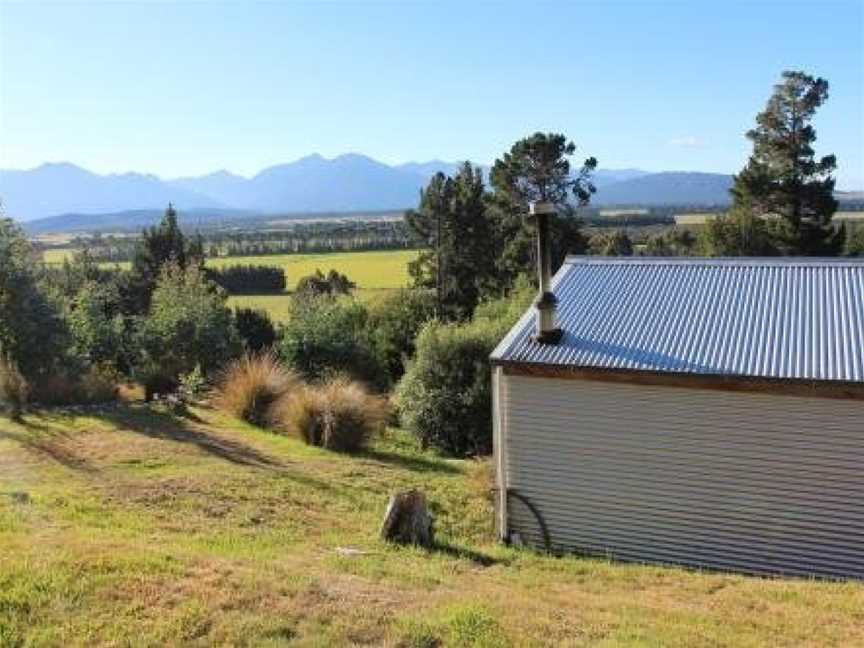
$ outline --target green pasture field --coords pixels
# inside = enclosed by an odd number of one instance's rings
[[[326,274],[331,268],[345,274],[362,289],[392,289],[406,286],[409,278],[407,264],[418,256],[416,250],[386,250],[381,251],[346,252],[332,253],[219,257],[207,259],[207,266],[219,268],[236,265],[259,265],[278,266],[284,268],[289,291],[301,277],[311,274],[318,268]],[[49,264],[59,264],[74,254],[75,250],[70,248],[46,250],[43,254],[43,260]],[[131,267],[128,262],[115,263],[104,263],[106,267],[118,266],[125,269]]]
[[[675,215],[676,224],[680,226],[699,225],[704,225],[707,220],[715,216],[715,214],[697,213],[684,213]],[[864,222],[864,211],[838,211],[834,214],[833,221],[857,222]]]
[[[317,268],[326,274],[331,268],[346,275],[362,289],[393,289],[407,286],[409,278],[407,266],[409,262],[416,258],[418,252],[411,250],[390,250],[386,251],[352,252],[317,254],[295,254],[212,258],[207,260],[208,266],[217,268],[244,264],[278,266],[285,270],[288,289],[292,290],[300,278],[314,273]]]
[[[207,259],[207,265],[211,267],[227,267],[233,265],[265,265],[282,267],[285,271],[288,290],[292,290],[301,277],[314,273],[317,268],[326,273],[332,268],[348,276],[358,287],[354,294],[358,299],[368,302],[376,300],[396,289],[405,287],[409,284],[408,263],[417,257],[417,250],[392,250],[359,252],[222,257]],[[286,294],[238,295],[229,297],[229,305],[265,309],[275,321],[286,321],[290,313],[290,296]],[[45,263],[60,263],[75,252],[71,249],[52,249],[44,252]],[[109,267],[117,266],[129,269],[130,263],[117,264],[107,263],[102,265]]]

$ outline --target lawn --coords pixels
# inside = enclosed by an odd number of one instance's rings
[[[773,580],[575,558],[556,558],[501,546],[493,540],[487,466],[478,462],[445,460],[420,450],[405,433],[390,431],[363,456],[338,456],[231,420],[203,407],[180,419],[139,405],[123,405],[98,411],[28,415],[23,426],[0,417],[0,646],[294,645],[509,646],[537,645],[672,646],[853,645],[860,642],[864,619],[864,584]],[[441,547],[431,552],[387,546],[375,537],[390,492],[412,486],[423,488],[432,502]]]

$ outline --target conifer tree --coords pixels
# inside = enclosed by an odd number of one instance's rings
[[[150,298],[163,268],[170,263],[185,271],[190,255],[189,246],[178,224],[177,213],[170,202],[159,225],[144,229],[142,233],[142,238],[136,249],[127,285],[123,287],[124,299],[124,311],[142,315],[149,308]],[[199,248],[193,245],[192,256],[203,255],[203,245]]]
[[[799,71],[785,71],[765,107],[756,117],[757,126],[746,134],[753,143],[753,151],[746,166],[736,177],[732,191],[735,207],[749,209],[758,217],[767,217],[778,248],[786,254],[819,255],[836,255],[842,251],[845,240],[845,228],[835,228],[830,224],[838,204],[833,195],[835,183],[832,173],[836,168],[835,155],[827,155],[817,159],[813,147],[817,135],[811,123],[816,111],[828,97],[828,81],[813,77]]]
[[[576,215],[576,208],[587,205],[595,189],[591,177],[598,161],[593,157],[586,158],[579,169],[573,170],[569,158],[575,154],[577,147],[562,134],[538,132],[515,143],[508,152],[495,162],[491,172],[490,180],[494,193],[493,219],[500,248],[497,253],[500,288],[507,288],[519,274],[532,271],[535,261],[536,247],[534,230],[525,219],[531,201],[546,201],[557,205],[558,214],[550,220],[551,247],[553,271],[562,263],[566,254],[584,252],[586,241],[580,230],[580,222]]]

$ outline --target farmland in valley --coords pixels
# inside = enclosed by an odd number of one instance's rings
[[[417,256],[417,252],[412,250],[376,251],[312,254],[296,254],[224,257],[207,259],[208,266],[222,268],[234,265],[264,265],[281,267],[285,271],[288,291],[292,290],[299,279],[313,273],[318,269],[325,273],[332,269],[346,275],[357,284],[356,297],[365,301],[377,299],[389,291],[407,286],[409,281],[408,263]],[[287,320],[291,301],[286,294],[268,295],[233,295],[229,300],[229,305],[259,308],[267,310],[275,320]],[[43,257],[47,263],[62,263],[63,259],[71,256],[75,250],[64,248],[45,250]],[[117,265],[123,268],[129,268],[129,262],[117,264],[107,263],[108,268]]]

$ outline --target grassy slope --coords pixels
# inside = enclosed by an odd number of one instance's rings
[[[864,627],[864,585],[770,580],[569,558],[558,559],[498,546],[492,539],[491,515],[480,464],[443,460],[421,452],[401,433],[392,432],[364,457],[341,457],[245,426],[203,409],[182,420],[142,409],[123,407],[93,415],[33,415],[23,427],[0,417],[0,646],[26,641],[36,645],[154,645],[175,644],[321,645],[368,644],[501,646],[506,645],[853,645]],[[376,539],[376,530],[390,492],[410,486],[425,488],[435,508],[439,535],[447,547],[431,553],[385,546]],[[365,550],[365,555],[341,556],[339,546]]]

